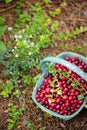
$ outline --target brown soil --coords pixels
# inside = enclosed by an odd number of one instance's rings
[[[78,130],[87,130],[87,110],[85,109],[82,110],[76,117],[69,121],[65,122],[57,118],[46,115],[41,109],[37,108],[35,104],[33,102],[31,97],[33,89],[32,85],[27,92],[26,90],[26,93],[22,95],[23,99],[22,101],[17,101],[14,96],[11,95],[10,97],[5,99],[0,96],[0,130],[7,130],[8,121],[7,123],[8,115],[8,103],[11,102],[12,102],[19,105],[20,106],[25,106],[26,108],[26,110],[23,115],[20,119],[17,130],[29,130],[26,125],[26,120],[31,120],[34,122],[34,126],[35,130]],[[59,25],[59,30],[57,33],[61,32],[66,32],[66,30],[68,30],[73,31],[76,27],[83,26],[87,26],[87,16],[84,16],[84,11],[87,11],[87,0],[69,0],[67,6],[64,8],[63,8],[61,13],[60,16],[56,16],[53,20],[55,19],[59,21],[60,27]],[[4,17],[5,21],[5,23],[9,26],[13,26],[14,24],[14,22],[17,16],[15,12],[15,8],[16,6],[15,2],[11,3],[7,5],[2,2],[4,1],[1,1],[0,4],[0,14]],[[58,7],[60,6],[61,0],[60,3],[57,3],[57,0],[54,0],[50,8],[43,4],[44,3],[40,0],[24,0],[25,5],[26,6],[22,9],[28,11],[29,7],[30,6],[36,3],[37,1],[40,2],[41,6],[45,9],[48,14],[49,9],[53,10]],[[68,47],[75,46],[81,46],[84,44],[82,43],[87,43],[87,32],[81,34],[76,38],[78,39],[72,39],[67,42],[67,44],[70,46]],[[63,51],[70,51],[70,48],[64,49],[61,48],[61,44],[58,42],[57,41],[58,46],[57,47],[49,48],[51,47],[40,51],[44,53],[44,55],[50,54],[51,55],[56,55],[62,52]],[[2,67],[0,67],[0,84],[6,82],[6,77],[4,76]],[[3,40],[5,41],[6,45],[10,39],[9,36],[9,34],[5,34],[3,37]],[[87,56],[87,52],[86,49],[87,49],[86,47],[84,52],[79,50],[75,51],[78,52],[86,56]],[[35,72],[32,69],[31,75],[33,76]],[[46,129],[44,128],[45,126],[46,128]]]

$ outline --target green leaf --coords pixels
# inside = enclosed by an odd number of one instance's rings
[[[67,84],[71,83],[70,82],[70,80],[68,78]]]
[[[57,94],[60,95],[62,95],[62,91],[59,89],[58,91],[57,89]]]
[[[55,99],[50,99],[51,104],[52,103],[55,102]]]
[[[82,95],[78,95],[78,100],[80,100],[84,98],[84,96]]]
[[[6,91],[2,91],[0,94],[1,95],[5,98],[7,98],[9,96],[7,92]]]
[[[65,47],[65,43],[62,43],[61,46],[63,50]]]
[[[59,94],[63,92],[61,90],[59,86],[60,85],[55,86],[58,88],[52,90],[52,92],[58,92]]]
[[[43,0],[44,3],[47,4],[49,3],[49,0]]]
[[[74,79],[74,84],[78,84],[78,81]]]
[[[11,2],[13,0],[5,0],[5,1],[7,4]]]
[[[0,41],[0,52],[6,51],[7,48],[6,47],[5,43],[2,41]]]
[[[73,83],[71,84],[74,89],[78,89],[79,82],[78,81],[74,79]]]
[[[51,82],[50,84],[53,88],[54,86],[54,82]]]
[[[27,124],[27,127],[31,130],[36,130],[34,128],[34,124],[30,119]]]
[[[87,108],[87,104],[85,104],[84,107]]]
[[[57,21],[53,22],[52,26],[51,27],[51,28],[53,32],[57,30],[59,25],[59,23],[60,22]]]
[[[45,118],[51,118],[52,116],[52,115],[48,113],[44,113]]]
[[[87,101],[87,96],[85,99],[86,103]]]
[[[49,15],[53,17],[55,16],[55,12],[53,11],[49,11]]]
[[[60,7],[59,9],[58,7],[55,11],[56,16],[57,15],[60,15],[61,11]]]
[[[54,69],[54,65],[52,65],[48,67],[48,72],[51,73],[55,73]]]
[[[80,26],[80,32],[83,32],[84,31],[84,27],[82,26]]]
[[[79,89],[82,94],[84,90],[83,88],[82,88]]]
[[[71,84],[74,89],[77,89],[77,85],[76,85],[72,83],[73,84]]]
[[[4,20],[0,15],[0,25],[3,25],[4,24]]]
[[[3,35],[7,28],[6,26],[2,25],[0,27],[0,35]]]
[[[52,97],[52,94],[48,94],[47,97],[50,98]]]

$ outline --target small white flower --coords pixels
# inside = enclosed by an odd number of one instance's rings
[[[14,46],[14,49],[17,49],[17,46]]]
[[[21,32],[21,30],[19,30],[18,33],[19,35]]]
[[[28,53],[30,57],[32,54],[31,52]]]
[[[8,85],[9,81],[9,80],[7,80],[6,82]],[[11,74],[13,73],[11,72],[10,72]]]
[[[9,34],[10,38],[14,39],[14,35],[10,35]]]
[[[29,37],[32,38],[32,37],[31,33]]]
[[[17,39],[18,39],[18,35],[14,35],[14,38]]]
[[[14,52],[14,49],[10,50],[13,52]]]
[[[23,43],[26,43],[28,41],[24,40],[23,39]]]
[[[29,44],[28,46],[27,44],[27,48],[30,48]]]
[[[21,39],[22,37],[22,35],[19,35],[18,38]]]
[[[17,59],[18,55],[18,54],[16,54],[15,56]]]
[[[18,42],[18,39],[15,39],[16,42]]]
[[[12,27],[8,27],[8,31],[12,31],[14,29]]]
[[[25,29],[21,29],[23,30],[20,32],[24,33],[25,31]]]
[[[11,74],[12,74],[12,72],[8,72]]]
[[[12,35],[10,35],[10,38],[12,38]]]
[[[34,42],[31,42],[30,45],[33,46],[34,46]]]

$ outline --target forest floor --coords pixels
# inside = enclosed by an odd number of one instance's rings
[[[21,106],[25,106],[26,108],[25,112],[23,114],[20,118],[18,123],[17,128],[17,130],[33,130],[33,129],[29,129],[26,125],[26,121],[31,119],[34,124],[34,129],[36,130],[87,130],[87,111],[85,108],[74,118],[69,121],[64,122],[64,121],[53,116],[50,116],[45,113],[39,108],[37,108],[33,101],[32,102],[32,97],[33,86],[31,85],[26,93],[22,95],[23,100],[19,102],[13,95],[11,95],[7,98],[2,98],[4,97],[0,96],[0,130],[7,130],[8,122],[8,103],[13,102],[17,105]],[[76,27],[84,26],[83,27],[87,26],[87,16],[83,13],[87,11],[87,1],[85,0],[69,0],[68,2],[67,0],[67,4],[65,7],[61,9],[61,11],[60,15],[53,17],[52,18],[53,22],[54,20],[58,20],[59,24],[58,32],[57,33],[61,32],[65,33],[68,29],[71,33]],[[76,47],[78,48],[74,52],[87,56],[87,47],[83,49],[79,49],[78,46],[83,48],[83,44],[86,43],[87,43],[87,31],[82,33],[81,33],[75,38],[77,39],[72,38],[68,40],[67,39],[67,43],[68,47],[65,48],[61,47],[61,43],[58,41],[56,41],[57,46],[51,47],[47,47],[46,49],[42,49],[41,48],[40,53],[42,53],[46,56],[50,54],[51,55],[57,55],[62,52],[65,51],[71,51],[71,48]],[[17,15],[15,11],[16,5],[16,1],[12,2],[14,3],[7,4],[7,5],[2,2],[0,2],[0,11],[1,17],[2,15],[5,20],[5,24],[10,27],[14,26],[15,21],[17,17]],[[59,3],[55,0],[50,4],[50,6],[45,5],[42,1],[38,0],[24,0],[24,2],[25,6],[22,9],[22,11],[25,11],[29,13],[29,9],[31,5],[33,5],[38,2],[48,15],[49,11],[51,10],[53,11],[60,6],[62,2]],[[1,83],[5,83],[7,79],[3,71],[4,71],[4,67],[1,66],[0,69],[0,81]],[[9,33],[5,33],[2,38],[3,40],[6,44],[7,45],[10,40]],[[38,73],[36,71],[32,69],[30,73],[31,73],[32,76]],[[22,88],[20,91],[24,90],[26,88]],[[12,129],[12,130],[16,130],[16,129]]]

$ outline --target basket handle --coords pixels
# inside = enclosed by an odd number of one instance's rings
[[[76,73],[80,76],[87,82],[87,74],[78,67],[75,65],[63,59],[56,57],[48,57],[44,58],[41,62],[41,69],[43,72],[43,73],[47,75],[48,73],[48,71],[45,65],[46,62],[50,62],[56,64],[57,63],[62,65],[70,69]]]

